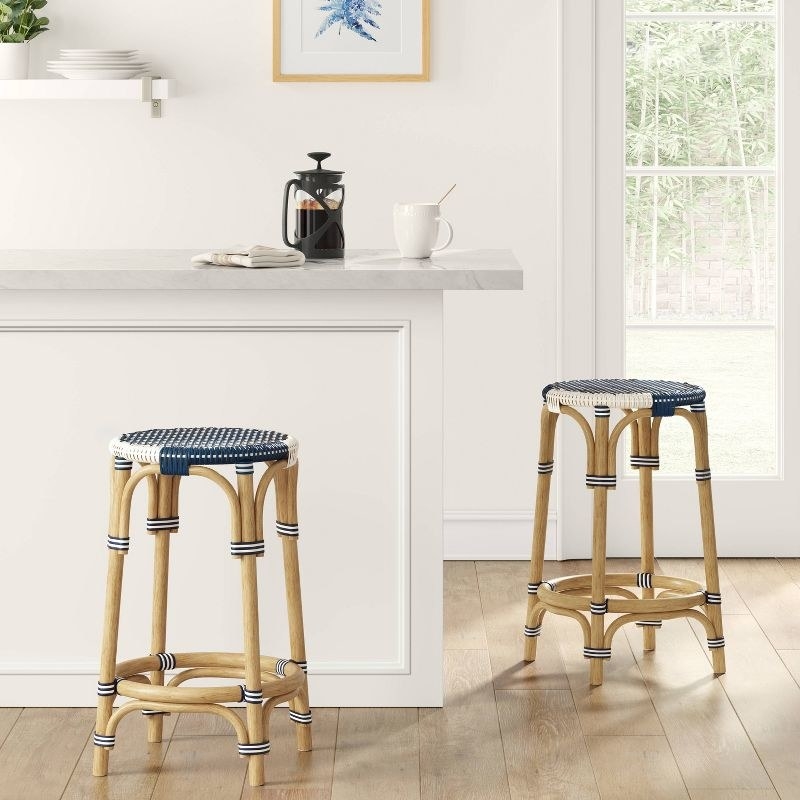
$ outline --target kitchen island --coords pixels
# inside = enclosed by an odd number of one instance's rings
[[[436,706],[442,703],[442,303],[443,291],[522,289],[522,271],[509,251],[451,251],[423,261],[402,260],[390,251],[353,251],[342,261],[309,263],[300,268],[256,270],[190,266],[191,251],[0,251],[0,335],[4,389],[0,400],[4,430],[0,477],[7,535],[0,538],[0,601],[7,610],[0,661],[0,705],[94,706],[105,574],[109,440],[123,431],[145,428],[211,425],[273,428],[300,440],[300,552],[312,706]],[[173,537],[168,630],[169,650],[237,650],[241,639],[237,568],[228,555],[228,522],[222,497],[188,479],[181,488],[181,529]],[[152,544],[144,529],[145,509],[140,496],[133,502],[131,550],[126,562],[119,658],[139,653],[148,640]],[[266,558],[261,563],[262,652],[283,655],[287,640],[279,544],[268,537]]]

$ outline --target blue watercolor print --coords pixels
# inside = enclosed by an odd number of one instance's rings
[[[380,16],[382,4],[379,0],[326,0],[325,4],[318,8],[327,14],[316,34],[316,39],[338,23],[340,36],[343,27],[370,41],[377,41],[375,37],[367,27],[380,31],[380,26],[374,18]]]

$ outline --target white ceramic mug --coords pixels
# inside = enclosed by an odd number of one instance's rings
[[[443,250],[451,244],[453,237],[453,228],[449,221],[440,216],[440,211],[438,203],[399,203],[394,205],[394,229],[396,241],[402,257],[418,259],[429,258],[432,252]],[[440,228],[440,222],[447,226],[448,232],[447,241],[439,247],[435,247]]]

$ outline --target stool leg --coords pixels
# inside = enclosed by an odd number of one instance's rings
[[[240,557],[241,565],[244,647],[245,687],[252,692],[261,692],[261,675],[259,619],[257,579],[257,555],[244,555]],[[242,527],[242,541],[249,542],[255,541],[255,522],[253,484],[253,474],[237,474],[238,489]],[[246,711],[249,745],[264,743],[264,716],[261,702],[248,702]],[[264,785],[264,754],[248,756],[248,767],[249,785],[254,786]]]
[[[591,604],[603,604],[607,601],[605,593],[607,514],[607,497],[608,487],[594,485],[593,490],[593,529]],[[590,647],[594,655],[590,656],[590,686],[600,686],[603,681],[604,658],[600,654],[604,652],[605,615],[592,613],[590,617]],[[596,476],[608,476],[608,466],[609,418],[595,410],[595,454],[594,463]]]
[[[125,550],[109,549],[103,634],[100,663],[99,684],[114,684],[116,676],[116,662],[121,595]],[[109,529],[109,536],[119,537],[119,520],[123,489],[131,474],[131,469],[115,469],[112,460],[111,477],[111,495]],[[108,721],[112,713],[116,692],[112,694],[99,696],[97,710],[95,731],[101,735],[105,734]],[[99,777],[106,776],[108,771],[109,748],[95,745],[93,757],[93,775]]]
[[[706,586],[708,594],[720,595],[714,516],[709,463],[707,421],[705,409],[696,411],[692,410],[690,418],[694,435],[697,485],[698,489],[703,545]],[[714,674],[724,674],[726,670],[724,650],[724,640],[721,607],[721,602],[706,604],[705,611],[715,630],[715,638],[709,641]]]
[[[306,657],[299,566],[297,535],[281,535],[283,552],[285,583],[289,623],[291,658],[306,668]],[[278,472],[276,478],[276,513],[278,522],[296,528],[297,524],[297,493],[298,463]],[[312,747],[312,740],[308,686],[306,681],[298,694],[290,703],[291,715],[296,723],[296,733],[297,747],[299,751],[310,751]]]
[[[640,466],[639,468],[641,557],[640,566],[641,572],[653,574],[655,569],[654,554],[653,507],[653,466]],[[638,431],[639,455],[646,457],[654,456],[652,445],[651,430],[651,418],[643,418],[634,423],[636,427],[634,433]],[[646,625],[642,627],[643,637],[643,651],[649,651],[655,650],[655,640],[656,628],[651,625]],[[654,588],[642,588],[642,598],[651,599],[655,596]]]
[[[153,594],[151,637],[151,654],[166,652],[166,634],[170,538],[174,529],[155,532]],[[162,475],[155,479],[155,487],[150,485],[148,516],[163,519],[177,516],[177,483],[180,478]],[[148,714],[148,742],[157,743],[162,741],[163,729],[163,713]],[[150,673],[151,685],[164,686],[164,671],[154,671]],[[155,504],[155,515],[151,508]]]
[[[559,415],[549,411],[547,405],[543,405],[541,415],[538,471],[528,592],[524,647],[524,660],[530,662],[535,660],[541,619],[544,612],[537,611],[538,599],[536,592],[542,579],[550,490],[553,465],[556,425]]]

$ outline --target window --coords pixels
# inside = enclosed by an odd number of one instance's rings
[[[625,245],[626,371],[632,377],[682,376],[707,388],[712,458],[715,475],[774,476],[778,471],[777,433],[780,289],[781,285],[777,222],[776,61],[777,37],[776,0],[626,0],[626,238]],[[690,440],[675,426],[662,426],[663,473],[688,473],[693,469]]]

